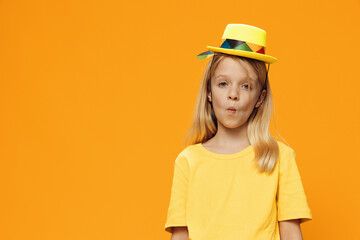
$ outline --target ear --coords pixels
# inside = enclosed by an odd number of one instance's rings
[[[255,107],[256,108],[260,107],[260,106],[265,98],[266,94],[267,93],[265,89],[264,88],[261,94],[260,98],[256,104]]]
[[[211,92],[209,92],[208,95],[208,101],[211,102],[212,101],[211,96]]]

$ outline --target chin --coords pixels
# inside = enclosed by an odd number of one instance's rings
[[[224,123],[223,122],[221,123],[224,127],[229,128],[237,128],[242,126],[243,125],[245,124],[243,123],[238,122],[236,123],[228,123],[230,122]]]

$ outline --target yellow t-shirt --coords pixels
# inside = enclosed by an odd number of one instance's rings
[[[236,154],[220,154],[209,151],[200,143],[187,146],[177,157],[174,163],[174,171],[170,199],[165,226],[165,231],[172,232],[172,226],[188,226],[189,240],[280,240],[278,221],[300,218],[300,223],[311,220],[312,214],[308,204],[297,165],[295,153],[293,149],[278,140],[280,155],[274,170],[271,174],[258,172],[255,165],[252,161],[254,157],[254,151],[251,145]]]

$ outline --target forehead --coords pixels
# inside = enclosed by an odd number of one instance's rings
[[[244,67],[243,67],[239,60],[234,59],[229,57],[226,57],[219,63],[214,73],[214,77],[215,79],[222,76],[223,77],[233,78],[235,79],[246,80],[248,75],[247,76],[247,71],[248,73],[251,81],[256,82],[258,78],[257,74],[249,62],[243,61],[243,62],[245,66]],[[247,69],[246,70],[243,68],[245,67]]]

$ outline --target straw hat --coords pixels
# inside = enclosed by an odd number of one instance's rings
[[[254,26],[243,24],[228,24],[223,34],[222,39],[222,43],[220,47],[207,46],[208,51],[201,53],[197,56],[200,60],[208,58],[214,55],[215,52],[219,52],[234,55],[260,60],[270,64],[275,62],[278,60],[276,58],[265,54],[266,44],[266,33],[264,30]]]

